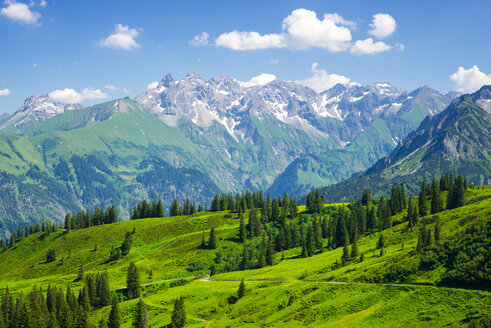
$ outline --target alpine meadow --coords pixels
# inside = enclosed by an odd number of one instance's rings
[[[154,1],[93,1],[9,0],[0,4],[0,217],[0,328],[297,327],[491,327],[491,81],[490,42],[486,42],[491,4],[483,1],[386,2],[344,1]]]

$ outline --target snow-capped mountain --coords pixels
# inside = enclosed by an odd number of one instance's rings
[[[32,127],[38,123],[45,121],[59,114],[69,111],[82,108],[82,106],[78,104],[66,104],[53,100],[47,93],[39,96],[35,95],[26,98],[23,105],[6,121],[0,126],[0,130],[7,130],[10,132],[15,132],[24,130]]]
[[[260,118],[271,117],[304,130],[310,134],[332,135],[331,125],[322,122],[334,119],[348,124],[359,132],[376,117],[388,111],[396,112],[408,98],[407,93],[403,90],[386,83],[377,83],[364,86],[357,84],[343,85],[339,84],[319,94],[309,87],[276,79],[264,85],[248,86],[226,75],[217,76],[207,80],[192,72],[179,81],[175,81],[169,73],[159,82],[154,84],[145,92],[134,98],[137,102],[151,109],[153,113],[170,125],[176,126],[180,117],[186,116],[199,127],[207,128],[215,121],[226,127],[230,134],[236,137],[243,133],[237,133],[236,129],[244,119],[252,116]],[[345,142],[350,140],[341,136],[340,141]]]

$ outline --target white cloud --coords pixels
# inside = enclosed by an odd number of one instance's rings
[[[321,47],[333,52],[345,51],[349,46],[349,42],[352,38],[350,30],[347,26],[352,26],[354,23],[345,20],[339,14],[325,14],[322,20],[318,20],[316,12],[304,9],[296,9],[287,17],[283,21],[282,29],[287,33],[289,42],[289,47],[293,49],[307,49],[311,47]]]
[[[157,88],[157,87],[159,83],[158,81],[153,81],[155,82],[152,82],[148,84],[147,83],[147,88],[148,90]]]
[[[119,50],[134,50],[139,48],[141,46],[134,40],[140,33],[135,29],[130,29],[129,26],[125,26],[121,24],[117,24],[114,26],[115,32],[106,38],[99,41],[99,46]]]
[[[47,1],[45,0],[41,0],[43,1],[40,1],[39,5],[42,7],[45,7],[47,5]]]
[[[276,59],[269,58],[265,60],[265,63],[272,65],[276,65],[280,62],[278,61],[280,60]]]
[[[115,86],[111,85],[106,85],[103,87],[111,91],[115,91],[119,90],[119,88]]]
[[[397,51],[400,52],[405,50],[405,48],[404,44],[398,43],[396,43],[395,46],[394,46]]]
[[[272,48],[282,48],[286,46],[285,39],[284,35],[278,34],[268,34],[262,35],[257,32],[240,32],[235,30],[235,31],[230,32],[222,34],[214,41],[216,46],[228,48],[234,50],[252,50]]]
[[[189,41],[189,44],[194,46],[198,46],[207,45],[209,42],[209,34],[206,32],[202,32],[201,34],[197,34],[193,39]]]
[[[373,19],[370,25],[371,29],[368,33],[378,38],[384,38],[392,34],[396,29],[397,24],[394,18],[388,14],[382,14],[381,13],[373,15]]]
[[[66,88],[62,90],[56,90],[50,93],[49,95],[52,99],[63,102],[70,103],[78,103],[84,100],[89,99],[102,99],[108,97],[107,93],[101,91],[100,89],[88,88],[83,89],[81,92],[77,92],[75,89]]]
[[[8,0],[3,3],[7,6],[0,10],[0,14],[18,23],[25,24],[39,25],[38,21],[41,16],[38,12],[32,11],[27,4],[21,3],[14,0]]]
[[[13,92],[9,89],[7,88],[5,89],[0,89],[0,96],[7,96],[11,94]]]
[[[476,91],[484,85],[491,85],[491,74],[486,74],[480,71],[476,65],[466,70],[462,66],[458,68],[457,72],[453,73],[449,79],[455,83],[454,90],[458,92],[465,93],[471,93]]]
[[[351,48],[351,53],[352,53],[359,55],[374,55],[391,49],[391,46],[388,45],[381,41],[373,42],[373,38],[368,38],[364,40],[359,40],[355,42],[353,46]]]
[[[265,73],[263,73],[259,75],[252,78],[249,81],[245,82],[238,81],[239,84],[243,87],[250,87],[260,85],[264,85],[276,79],[276,75]]]
[[[304,80],[299,80],[295,81],[296,83],[307,86],[311,88],[317,92],[321,92],[330,88],[339,83],[346,85],[350,83],[350,79],[342,75],[334,74],[330,74],[326,72],[326,71],[322,69],[318,69],[318,63],[314,62],[311,67],[311,71],[312,75]]]
[[[343,51],[347,49],[352,38],[349,27],[355,28],[355,23],[346,20],[338,14],[325,14],[322,19],[318,19],[316,12],[304,9],[295,9],[290,15],[283,19],[282,26],[282,33],[261,34],[254,31],[234,31],[222,34],[214,41],[216,46],[228,48],[234,50],[250,50],[274,48],[289,48],[295,50],[305,50],[311,47],[317,47],[324,48],[330,51],[335,52]]]

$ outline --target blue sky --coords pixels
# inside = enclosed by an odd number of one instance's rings
[[[32,94],[50,93],[62,100],[91,104],[124,96],[133,97],[146,89],[148,84],[170,73],[178,80],[191,71],[208,78],[220,74],[228,74],[244,82],[262,73],[272,74],[283,80],[300,81],[320,90],[337,81],[351,81],[365,84],[373,82],[389,82],[409,91],[426,84],[443,93],[453,89],[471,91],[486,83],[491,83],[491,42],[490,1],[213,1],[130,1],[6,0],[0,6],[0,112],[13,112]],[[198,42],[191,42],[196,35]]]

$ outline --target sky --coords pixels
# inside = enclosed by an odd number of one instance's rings
[[[321,92],[337,83],[359,83],[388,82],[409,91],[426,84],[443,93],[450,91],[472,92],[485,84],[491,84],[491,1],[417,1],[324,1],[253,1],[135,1],[3,0],[0,7],[0,112],[13,113],[29,95],[49,94],[56,100],[87,105],[126,96],[133,97],[170,72],[178,80],[193,71],[207,79],[224,73],[249,84],[263,84],[275,78],[301,83]]]

